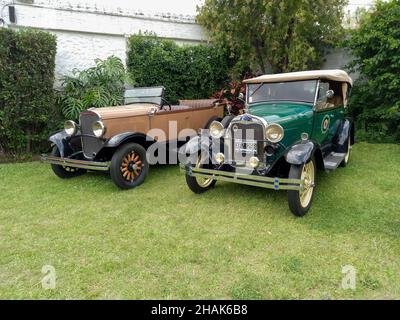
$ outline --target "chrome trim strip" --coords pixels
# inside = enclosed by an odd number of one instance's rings
[[[254,186],[261,187],[269,189],[278,190],[301,190],[303,186],[303,181],[299,179],[294,179],[278,178],[248,175],[231,172],[198,168],[194,168],[189,166],[181,166],[181,169],[187,174],[194,177],[212,178],[213,180],[217,180],[241,184]]]
[[[71,167],[84,169],[96,171],[108,171],[110,168],[110,162],[97,162],[81,160],[64,158],[51,156],[44,154],[40,157],[41,162],[46,163],[58,165]]]

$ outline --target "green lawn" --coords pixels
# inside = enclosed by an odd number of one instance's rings
[[[400,298],[400,145],[375,145],[362,143],[354,146],[350,166],[331,173],[319,173],[317,191],[312,209],[305,218],[295,218],[287,208],[286,193],[226,183],[217,183],[215,189],[202,195],[196,195],[190,192],[177,166],[152,166],[148,180],[138,189],[127,191],[118,190],[107,175],[92,173],[67,181],[61,180],[52,173],[49,166],[37,162],[0,165],[0,298],[111,299],[198,299],[282,299]],[[345,290],[341,288],[343,265],[352,265],[357,269],[356,290]],[[52,265],[56,269],[57,285],[55,290],[42,289],[42,265]]]

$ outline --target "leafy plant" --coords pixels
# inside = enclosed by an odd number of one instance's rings
[[[154,34],[148,33],[130,36],[128,43],[128,51],[127,66],[129,74],[133,82],[138,86],[157,86],[161,85],[166,87],[166,99],[173,103],[177,102],[180,99],[196,99],[207,98],[220,87],[228,78],[228,74],[231,63],[224,50],[219,50],[212,46],[201,45],[191,46],[179,46],[174,41],[158,39]]]
[[[212,97],[221,101],[220,103],[224,105],[226,110],[230,113],[236,115],[242,113],[245,107],[245,103],[243,99],[240,98],[240,94],[246,94],[246,85],[241,81],[231,81],[225,86],[220,90],[214,93]],[[248,72],[244,77],[244,79],[252,78],[254,76]]]
[[[59,101],[63,115],[69,119],[78,119],[80,112],[92,107],[100,107],[120,105],[123,101],[124,84],[127,80],[124,65],[118,57],[112,56],[105,60],[95,59],[96,66],[80,71],[75,69],[72,76],[67,76],[63,78],[62,84],[63,90],[60,94]]]
[[[350,67],[361,74],[361,78],[355,83],[350,103],[350,112],[356,120],[360,133],[359,137],[368,140],[382,142],[400,141],[400,63],[400,2],[395,0],[385,2],[378,1],[374,10],[365,13],[361,16],[359,27],[351,32],[349,37],[345,44],[350,48],[350,52],[355,58]]]
[[[241,1],[233,0],[206,0],[204,6],[198,8],[198,22],[204,27],[215,44],[223,48],[228,48],[231,56],[237,61],[233,73],[239,76],[244,67],[250,66],[252,71],[273,72],[284,72],[315,68],[321,64],[325,48],[336,44],[343,34],[342,29],[343,8],[347,4],[347,0],[333,0],[329,1],[319,0],[245,0]]]

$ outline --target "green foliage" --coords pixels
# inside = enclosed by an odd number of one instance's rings
[[[360,20],[359,28],[350,32],[350,36],[346,43],[355,59],[351,66],[355,70],[361,73],[361,78],[355,85],[350,103],[350,111],[356,120],[361,134],[361,138],[368,140],[381,142],[400,141],[400,24],[400,1],[393,0],[386,2],[378,1],[375,10],[363,14]]]
[[[287,72],[319,67],[322,61],[325,48],[336,44],[342,35],[342,27],[343,9],[348,0],[295,0],[206,0],[205,5],[198,9],[198,22],[205,27],[214,43],[230,50],[231,54],[237,61],[235,69],[237,75],[246,66],[250,65],[252,71],[261,71],[266,73],[269,68],[274,72]]]
[[[166,99],[171,102],[175,102],[180,99],[194,99],[207,98],[215,92],[227,78],[228,71],[230,65],[227,56],[223,50],[218,50],[211,46],[202,45],[190,46],[179,46],[171,40],[162,40],[151,34],[130,36],[128,44],[128,53],[127,66],[129,74],[131,78],[137,86],[156,86],[161,85],[166,88]]]
[[[100,107],[120,105],[123,101],[124,84],[127,79],[124,66],[121,60],[118,57],[112,56],[105,60],[95,59],[96,66],[87,69],[82,71],[76,70],[73,71],[73,76],[68,76],[64,77],[62,82],[63,90],[59,98],[59,102],[64,118],[78,120],[80,112],[92,107]]]
[[[49,33],[35,30],[27,30],[15,31],[8,29],[0,29],[0,151],[11,153],[34,152],[40,150],[43,142],[56,123],[57,115],[54,104],[54,96],[53,91],[56,45],[56,38]]]

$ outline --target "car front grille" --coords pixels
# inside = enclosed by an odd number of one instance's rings
[[[264,141],[264,129],[263,125],[258,123],[251,122],[249,123],[235,123],[231,125],[232,147],[232,154],[233,158],[232,160],[240,162],[246,162],[250,157],[255,156],[260,157],[263,155]]]
[[[89,159],[93,159],[101,149],[105,143],[100,139],[93,135],[92,126],[94,122],[102,120],[95,112],[87,111],[80,114],[80,128],[81,132],[82,148],[84,156]]]

